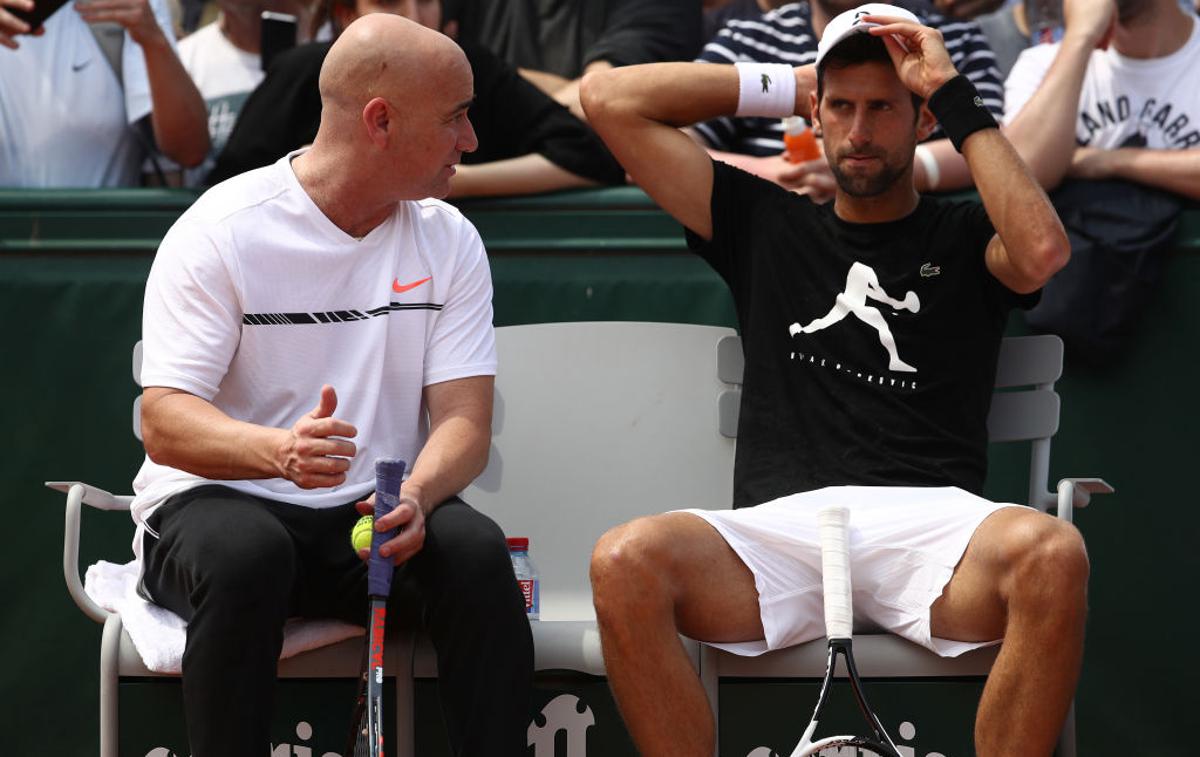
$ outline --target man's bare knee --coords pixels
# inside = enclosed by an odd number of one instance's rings
[[[590,574],[594,601],[598,614],[614,611],[631,604],[642,604],[656,597],[667,601],[666,585],[668,566],[663,550],[663,529],[654,516],[637,519],[611,529],[602,536],[593,549],[590,566]]]
[[[1006,534],[1004,549],[1008,571],[1007,593],[1010,601],[1043,603],[1065,608],[1085,598],[1090,565],[1082,536],[1072,524],[1047,516],[1024,519]]]

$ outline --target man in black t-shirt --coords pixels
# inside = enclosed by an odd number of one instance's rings
[[[636,182],[687,228],[688,244],[727,280],[735,300],[746,357],[732,511],[677,511],[624,524],[602,537],[591,560],[594,596],[609,679],[634,741],[643,754],[713,754],[714,729],[709,708],[676,633],[748,655],[823,636],[816,512],[831,503],[849,506],[856,615],[948,657],[1000,639],[1003,645],[981,700],[975,730],[978,755],[1049,755],[1075,689],[1082,650],[1088,565],[1082,539],[1071,525],[1029,508],[988,502],[978,496],[985,473],[986,421],[1000,340],[1009,309],[1028,304],[1070,253],[1065,233],[1050,203],[984,108],[974,88],[952,65],[939,34],[902,9],[872,4],[831,20],[817,52],[817,89],[809,103],[838,186],[835,202],[822,206],[710,158],[677,127],[727,114],[780,117],[795,110],[796,71],[772,64],[664,64],[611,71],[584,79],[583,101],[591,122]],[[923,198],[913,188],[914,147],[937,120],[967,161],[984,205]]]

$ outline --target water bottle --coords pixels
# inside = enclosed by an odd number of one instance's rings
[[[801,117],[791,116],[783,119],[786,160],[795,163],[808,162],[822,156],[813,131]]]
[[[529,540],[525,537],[509,537],[507,541],[514,573],[524,599],[527,616],[531,621],[539,618],[539,580],[537,568],[529,556]]]

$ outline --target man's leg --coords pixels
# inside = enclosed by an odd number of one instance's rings
[[[437,652],[440,696],[453,754],[469,757],[506,757],[526,754],[533,672],[533,642],[521,592],[515,579],[503,533],[493,521],[461,501],[454,498],[438,507],[427,520],[425,545],[404,569],[415,581],[424,606],[426,624]]]
[[[1082,658],[1089,565],[1082,539],[1075,527],[1058,519],[1023,508],[1005,508],[990,515],[976,530],[949,584],[930,610],[933,636],[968,641],[1005,638],[984,690],[976,721],[976,752],[982,757],[993,755],[1050,755],[1074,694]]]
[[[162,538],[145,537],[145,584],[155,601],[189,621],[183,663],[183,695],[191,749],[193,757],[262,757],[270,748],[269,728],[273,704],[278,660],[292,586],[295,558],[289,534],[272,514],[253,499],[219,486],[204,486],[170,499],[150,520]]]
[[[714,750],[714,724],[704,691],[677,634],[710,641],[731,642],[760,639],[764,636],[753,574],[713,527],[697,516],[685,513],[670,513],[639,519],[609,531],[597,543],[591,560],[591,580],[609,683],[636,746],[647,757],[712,755]]]

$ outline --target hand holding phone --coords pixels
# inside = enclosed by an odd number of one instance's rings
[[[42,26],[45,20],[63,5],[68,0],[0,0],[0,44],[15,50],[19,45],[12,37],[23,34],[37,35],[42,33]]]
[[[261,70],[267,71],[272,61],[281,53],[295,46],[297,41],[297,16],[269,11],[263,11],[261,17],[261,43],[260,47],[261,65]]]

